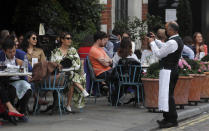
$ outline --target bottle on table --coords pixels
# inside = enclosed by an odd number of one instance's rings
[[[24,68],[24,73],[27,73],[28,71],[28,62],[27,55],[25,55],[24,58],[24,64],[23,62]]]

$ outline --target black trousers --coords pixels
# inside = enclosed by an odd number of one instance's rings
[[[2,103],[6,104],[4,103],[11,102],[13,104],[14,104],[14,100],[16,96],[16,90],[13,86],[9,85],[8,86],[2,85],[1,84],[0,91],[0,98],[2,102]]]
[[[14,105],[14,101],[17,95],[16,94],[16,88],[9,84],[12,81],[7,80],[9,79],[3,78],[0,77],[0,83],[1,81],[0,88],[0,98],[3,104],[4,103],[11,102],[12,105]],[[29,99],[32,93],[32,91],[31,90],[27,90],[23,97],[19,100],[18,101],[17,106],[20,107],[20,113],[26,113],[28,105]]]
[[[178,69],[174,69],[172,70],[171,71],[170,79],[169,88],[169,112],[164,112],[163,115],[164,119],[169,122],[173,122],[171,123],[177,122],[178,115],[177,115],[175,102],[174,97],[174,91],[178,78]]]

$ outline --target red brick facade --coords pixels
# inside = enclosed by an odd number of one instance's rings
[[[148,4],[142,4],[142,20],[145,20],[148,12]]]
[[[104,6],[104,11],[102,12],[101,23],[102,24],[106,24],[107,26],[107,32],[109,32],[109,31],[112,27],[111,28],[112,20],[112,16],[111,18],[112,10],[112,0],[107,0],[107,4],[105,5]]]

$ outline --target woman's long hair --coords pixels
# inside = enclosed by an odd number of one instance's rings
[[[120,45],[119,49],[118,50],[118,55],[123,58],[125,58],[130,55],[132,55],[132,45],[131,41],[129,37],[124,37],[121,42]]]
[[[21,43],[19,48],[26,52],[27,54],[27,50],[29,46],[28,38],[29,40],[32,35],[36,35],[36,37],[38,37],[36,33],[32,31],[30,31],[26,33],[24,37],[23,42]],[[36,47],[39,47],[38,40],[37,41]]]
[[[196,43],[196,38],[199,33],[202,37],[202,42],[199,44],[202,45],[204,44],[204,40],[202,34],[199,32],[195,32],[193,36],[193,39],[195,46],[197,42]]]

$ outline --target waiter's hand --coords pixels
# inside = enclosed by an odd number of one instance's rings
[[[152,32],[150,32],[150,37],[155,39],[155,34]]]

